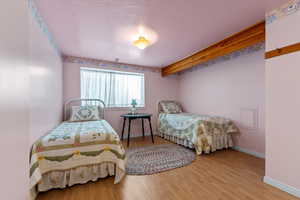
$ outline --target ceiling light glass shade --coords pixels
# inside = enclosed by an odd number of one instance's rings
[[[150,43],[145,37],[141,36],[137,39],[139,40],[134,41],[133,44],[140,49],[145,49],[148,45],[149,47]]]

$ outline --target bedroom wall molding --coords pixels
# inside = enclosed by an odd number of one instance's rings
[[[295,188],[295,187],[290,186],[279,181],[271,178],[267,176],[264,176],[263,180],[264,182],[265,183],[275,187],[290,194],[300,198],[300,189]]]
[[[245,55],[251,54],[258,51],[266,49],[265,48],[265,42],[261,42],[256,44],[237,51],[231,53],[217,58],[201,64],[195,66],[195,67],[176,73],[180,75],[187,73],[188,71],[189,73],[200,69],[204,67],[207,67],[213,65],[230,60],[232,60]]]
[[[62,55],[60,50],[52,34],[49,30],[49,29],[42,16],[41,16],[35,3],[34,0],[27,0],[28,8],[30,11],[32,16],[35,20],[42,31],[47,38],[50,44],[58,55],[61,57]]]
[[[265,155],[261,153],[256,152],[248,150],[249,149],[242,148],[238,146],[234,146],[233,148],[234,150],[242,152],[259,158],[265,159]]]
[[[63,55],[63,60],[64,62],[80,64],[88,65],[92,65],[105,68],[107,67],[111,67],[123,69],[128,69],[137,71],[148,72],[161,73],[161,68],[153,67],[149,67],[136,65],[121,63],[114,62],[101,60],[89,58],[76,57],[74,56]]]
[[[272,23],[277,20],[287,16],[295,13],[300,10],[300,0],[292,0],[287,3],[283,5],[279,8],[269,12],[269,13],[266,14],[266,24],[268,25]]]

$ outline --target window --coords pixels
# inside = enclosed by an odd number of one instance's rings
[[[127,107],[131,106],[132,99],[136,99],[137,103],[137,107],[143,107],[145,106],[144,74],[115,71],[107,70],[101,70],[89,68],[81,68],[81,98],[94,99],[100,99],[104,101],[107,107]]]

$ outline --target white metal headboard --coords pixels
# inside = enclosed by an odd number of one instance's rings
[[[76,99],[71,99],[65,102],[64,107],[64,120],[68,120],[69,118],[71,107],[73,105],[84,105],[81,103],[85,102],[84,106],[85,105],[95,105],[99,107],[99,114],[101,119],[104,119],[104,114],[105,104],[102,100],[98,99],[88,99],[74,98]]]

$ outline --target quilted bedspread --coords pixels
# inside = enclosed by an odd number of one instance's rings
[[[78,167],[99,164],[106,162],[109,163],[114,163],[116,166],[116,170],[115,183],[119,182],[125,174],[125,151],[120,142],[119,137],[110,125],[104,119],[99,121],[77,122],[64,122],[44,136],[37,140],[33,146],[31,154],[30,165],[30,186],[32,190],[41,180],[43,174],[53,171],[69,170]]]
[[[189,141],[194,145],[197,154],[204,152],[208,153],[217,149],[214,145],[213,140],[214,138],[218,138],[217,142],[224,140],[219,138],[227,139],[227,134],[238,132],[238,129],[232,121],[221,117],[215,117],[204,115],[200,115],[188,113],[171,114],[159,113],[158,128],[159,132],[181,139]]]

